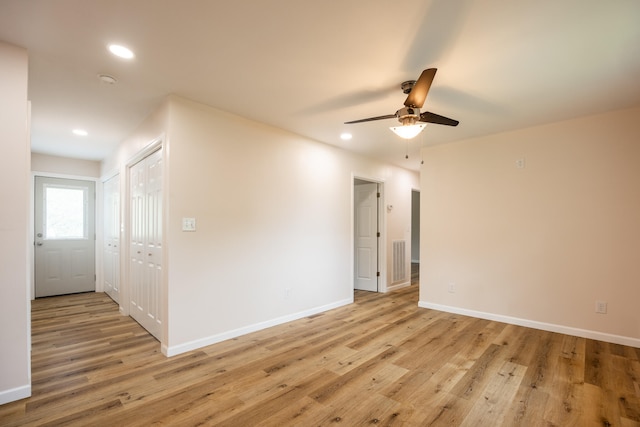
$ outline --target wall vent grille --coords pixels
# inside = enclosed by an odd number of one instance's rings
[[[399,281],[403,281],[407,279],[405,264],[406,266],[406,240],[396,240],[392,242],[393,246],[393,252],[392,265],[393,269],[392,276],[392,282],[394,283]]]

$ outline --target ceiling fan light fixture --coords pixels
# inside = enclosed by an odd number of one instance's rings
[[[415,137],[426,127],[426,123],[422,123],[418,124],[390,127],[389,129],[402,138],[407,139],[411,139]]]

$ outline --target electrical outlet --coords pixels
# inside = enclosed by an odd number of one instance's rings
[[[524,158],[520,158],[515,161],[515,165],[517,169],[524,169],[526,165],[525,159]]]
[[[455,293],[456,291],[456,284],[452,282],[448,284],[447,289],[449,293]]]
[[[289,299],[291,295],[292,291],[292,289],[290,288],[285,288],[284,291],[284,297],[285,299]]]
[[[182,218],[182,231],[192,232],[196,231],[196,219],[194,218]]]
[[[605,314],[607,313],[607,302],[603,301],[596,301],[596,305],[595,309],[596,313]]]

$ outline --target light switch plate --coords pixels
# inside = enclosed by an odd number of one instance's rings
[[[182,218],[182,231],[196,231],[196,219],[194,218]]]

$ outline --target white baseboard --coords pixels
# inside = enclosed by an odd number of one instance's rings
[[[554,324],[490,313],[449,306],[421,301],[419,301],[418,306],[424,308],[490,320],[552,332],[558,333],[623,345],[640,348],[640,339],[595,331]]]
[[[351,298],[346,299],[300,312],[251,325],[207,337],[182,344],[171,346],[161,346],[162,353],[168,357],[174,356],[180,354],[220,342],[271,327],[286,323],[353,303],[354,300],[352,296]]]
[[[405,282],[403,282],[392,285],[388,287],[387,288],[385,292],[389,292],[394,290],[410,286],[411,284],[410,280]]]
[[[0,405],[26,398],[31,397],[31,385],[26,385],[19,387],[2,391],[0,391]]]

